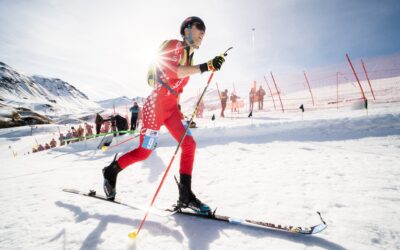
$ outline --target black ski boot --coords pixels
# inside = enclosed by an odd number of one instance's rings
[[[108,200],[112,201],[115,199],[116,193],[116,185],[117,177],[118,173],[122,170],[118,164],[116,160],[117,155],[115,155],[114,159],[109,166],[106,167],[102,170],[104,178],[104,181],[103,185],[104,191]]]
[[[191,175],[181,174],[180,177],[180,183],[178,183],[179,193],[179,201],[178,199],[176,208],[178,209],[185,208],[189,208],[198,213],[204,214],[208,214],[212,211],[211,210],[209,206],[203,203],[198,199],[196,197],[192,191],[191,188],[191,179],[192,179]]]

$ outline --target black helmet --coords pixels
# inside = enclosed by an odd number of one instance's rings
[[[204,23],[201,18],[194,16],[193,16],[186,18],[182,23],[180,29],[180,33],[183,37],[184,35],[184,29],[193,26],[191,25],[195,23],[201,26],[199,28],[204,30],[205,32],[206,28],[206,27]]]

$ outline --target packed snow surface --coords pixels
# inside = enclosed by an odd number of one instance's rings
[[[114,155],[132,150],[139,143],[137,138],[105,151],[95,150],[101,138],[84,141],[33,154],[13,154],[12,151],[29,150],[37,139],[58,133],[57,125],[39,125],[31,136],[31,127],[0,129],[0,200],[0,249],[228,249],[400,249],[400,106],[398,102],[378,102],[370,102],[368,110],[346,107],[285,112],[271,110],[270,102],[268,111],[255,111],[250,119],[247,110],[238,114],[227,111],[227,118],[219,118],[217,109],[215,122],[211,120],[211,112],[206,113],[205,118],[195,119],[198,127],[190,130],[197,143],[197,148],[193,176],[193,190],[202,201],[217,209],[217,213],[241,218],[252,219],[286,225],[310,226],[321,223],[315,211],[320,211],[328,225],[326,230],[314,236],[297,235],[289,233],[243,227],[224,223],[181,216],[163,217],[151,213],[136,241],[127,237],[128,233],[137,230],[145,212],[106,202],[63,192],[62,188],[73,188],[85,191],[93,189],[102,194],[102,168],[110,163]],[[149,204],[178,143],[162,128],[157,150],[146,161],[132,165],[119,174],[116,197],[129,204],[145,207]],[[178,175],[180,159],[178,155],[155,203],[157,208],[167,208],[177,201],[178,194],[173,175]],[[128,139],[130,135],[114,138],[113,145]]]

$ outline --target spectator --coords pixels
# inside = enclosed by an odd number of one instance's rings
[[[94,127],[86,122],[84,124],[86,131],[86,136],[89,136],[93,135],[93,130],[91,129]]]
[[[231,112],[236,112],[238,111],[238,107],[237,100],[239,97],[234,93],[232,93],[230,97],[231,103]]]
[[[97,135],[100,134],[101,128],[103,122],[103,118],[101,117],[99,113],[97,113],[96,116],[95,120],[96,128],[96,133]]]
[[[114,133],[114,135],[113,133],[114,137],[118,135],[116,133],[117,129],[115,116],[112,115],[110,118],[111,126],[111,128]]]
[[[50,146],[51,148],[55,148],[57,145],[57,143],[55,139],[53,137],[52,140],[50,142]]]
[[[137,102],[134,102],[134,105],[130,108],[131,116],[131,121],[130,130],[136,130],[138,117],[140,111],[140,107],[138,106]]]
[[[50,148],[50,146],[47,142],[45,145],[45,150],[51,149]]]
[[[72,134],[70,130],[69,129],[65,137],[66,141],[67,139],[67,143],[68,145],[71,141],[69,140],[72,138]]]
[[[224,114],[225,109],[227,104],[228,96],[228,91],[227,89],[223,92],[222,92],[220,97],[221,99],[221,112],[220,116],[223,117],[225,117]]]
[[[74,140],[71,140],[71,143],[76,142],[78,139],[78,133],[76,129],[72,126],[71,128],[72,138],[70,138]]]
[[[45,148],[40,144],[39,143],[37,151],[39,152],[44,150]]]
[[[82,138],[84,135],[84,130],[82,126],[80,124],[77,131],[77,132],[79,139],[79,140],[83,140],[83,138]]]
[[[104,133],[108,133],[110,129],[110,122],[106,121],[108,122],[104,122],[104,127],[102,131]]]
[[[250,113],[253,109],[253,105],[255,100],[256,94],[256,92],[254,88],[252,87],[249,93],[249,111]]]
[[[257,92],[258,105],[258,109],[261,110],[263,109],[263,105],[264,97],[266,93],[264,89],[263,89],[261,85],[260,86],[260,87],[258,91]]]
[[[64,140],[66,139],[64,135],[62,134],[64,133],[60,133],[59,137],[60,145],[61,146],[65,145],[65,141]]]

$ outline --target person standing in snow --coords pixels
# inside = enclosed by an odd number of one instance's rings
[[[238,110],[237,104],[237,100],[239,97],[233,92],[230,97],[231,103],[231,112],[237,112]]]
[[[257,90],[258,108],[259,110],[263,110],[263,105],[264,97],[266,93],[264,89],[263,89],[261,85],[260,86],[258,92]]]
[[[134,102],[134,105],[130,108],[131,116],[131,121],[130,130],[136,130],[137,123],[138,117],[140,111],[140,107],[139,107],[137,102]]]
[[[85,136],[89,136],[93,135],[93,130],[91,129],[94,127],[86,122],[84,124],[86,131],[86,132]]]
[[[83,138],[82,138],[84,135],[84,130],[82,126],[80,124],[77,130],[77,133],[79,140],[83,140]]]
[[[65,141],[64,140],[66,139],[63,134],[64,133],[60,133],[59,137],[60,145],[61,146],[65,145]]]
[[[253,111],[253,107],[256,95],[256,91],[255,91],[254,87],[252,87],[249,93],[249,112]]]
[[[103,120],[102,116],[98,113],[97,112],[95,120],[96,128],[96,135],[100,134],[101,128],[103,121]]]
[[[221,101],[221,112],[220,116],[222,117],[226,117],[224,115],[224,112],[226,108],[228,97],[228,91],[227,89],[223,92],[222,92],[220,97]]]
[[[181,23],[180,32],[183,40],[167,40],[161,46],[159,51],[160,55],[159,59],[149,71],[148,80],[150,84],[155,88],[147,98],[143,107],[143,126],[140,133],[140,139],[139,146],[135,149],[123,155],[118,159],[111,162],[111,164],[103,169],[104,185],[104,190],[106,195],[109,200],[114,200],[116,193],[116,183],[118,173],[134,163],[147,159],[156,147],[160,128],[164,124],[176,141],[180,140],[184,133],[186,124],[178,107],[179,96],[188,82],[191,75],[212,71],[220,69],[225,60],[222,56],[217,56],[205,63],[198,65],[193,65],[193,55],[195,50],[199,48],[204,37],[206,28],[204,23],[199,17],[189,17]],[[197,199],[191,188],[193,165],[196,147],[196,144],[189,131],[181,145],[179,196],[177,204],[178,207],[188,207],[202,211],[210,211],[209,207]]]

